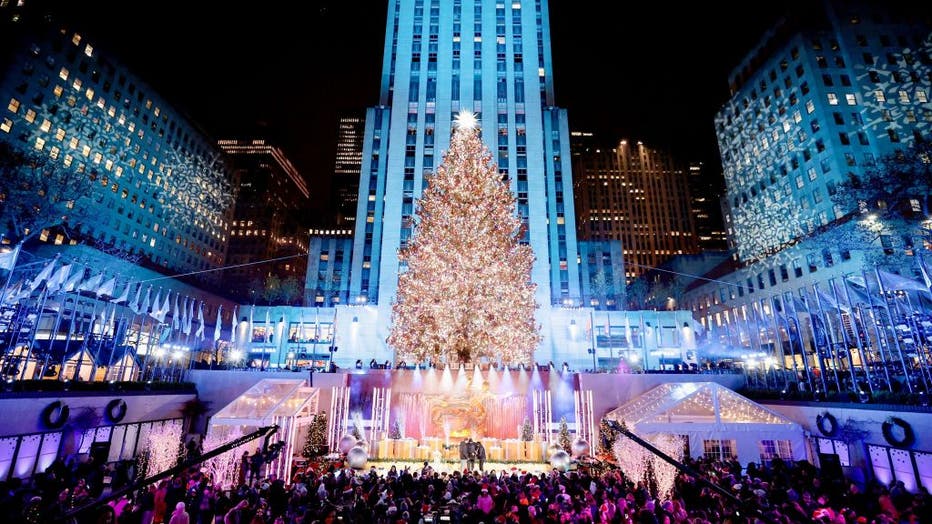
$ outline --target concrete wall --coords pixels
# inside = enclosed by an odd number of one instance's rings
[[[126,416],[120,424],[177,418],[181,417],[180,410],[185,402],[196,397],[193,393],[177,394],[163,394],[149,392],[145,394],[121,394],[90,396],[73,395],[64,396],[22,397],[0,398],[0,415],[2,419],[0,426],[0,436],[10,436],[52,431],[41,423],[41,412],[52,402],[59,400],[69,407],[71,418],[75,417],[84,408],[92,408],[101,419],[101,424],[105,424],[104,413],[107,404],[115,398],[122,398],[127,404]]]

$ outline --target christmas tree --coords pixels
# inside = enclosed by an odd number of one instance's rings
[[[535,439],[533,437],[533,429],[529,420],[526,416],[521,427],[521,433],[520,437],[522,441],[529,442]]]
[[[306,458],[310,458],[322,455],[328,451],[327,432],[327,417],[326,412],[319,412],[313,419],[309,426],[304,447],[302,451],[302,456]]]
[[[565,417],[561,417],[559,428],[559,433],[558,442],[561,448],[565,451],[570,452],[571,450],[571,439],[569,431],[567,422]]]
[[[416,361],[473,362],[483,357],[509,363],[530,363],[532,354],[540,340],[539,329],[533,316],[537,307],[534,297],[536,286],[530,279],[534,256],[530,247],[519,243],[524,233],[521,220],[515,213],[515,198],[494,164],[488,148],[482,143],[474,115],[462,112],[457,118],[450,146],[435,174],[427,176],[427,187],[418,203],[413,234],[408,245],[398,253],[404,270],[399,277],[397,296],[392,309],[392,328],[387,341],[406,359]]]

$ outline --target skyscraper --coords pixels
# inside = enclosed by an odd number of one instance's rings
[[[365,128],[365,122],[363,118],[353,116],[341,117],[339,121],[332,187],[334,211],[334,223],[339,229],[354,225],[358,202],[358,191],[362,162],[362,150]]]
[[[310,195],[306,181],[280,148],[263,139],[226,139],[218,141],[218,146],[229,158],[235,184],[238,189],[230,234],[228,264],[232,267],[224,271],[223,278],[227,289],[236,296],[247,301],[253,301],[260,297],[250,296],[250,291],[260,292],[267,275],[275,275],[281,279],[294,278],[300,281],[296,300],[303,296],[303,286],[307,264],[306,260],[308,225],[302,216],[309,206]]]
[[[688,169],[688,183],[690,191],[690,206],[695,225],[697,242],[700,251],[727,251],[727,238],[721,212],[723,188],[719,176],[712,176],[708,171],[708,166],[701,162],[691,162]]]
[[[676,255],[698,253],[694,219],[690,207],[690,195],[686,168],[669,153],[648,147],[640,142],[632,145],[626,140],[607,146],[599,146],[590,133],[573,132],[573,161],[575,200],[579,237],[587,241],[616,239],[621,242],[625,264],[625,275],[628,282]]]
[[[525,240],[537,255],[532,278],[538,285],[538,303],[548,305],[579,296],[575,226],[569,160],[569,139],[566,111],[554,106],[548,2],[484,0],[476,1],[404,0],[389,2],[379,106],[368,109],[350,291],[372,303],[389,305],[394,297],[400,268],[396,252],[410,238],[414,224],[414,204],[425,186],[424,175],[435,169],[448,145],[453,116],[463,110],[475,112],[480,120],[486,145],[492,150],[503,177],[507,178],[517,197],[518,211],[527,227]]]

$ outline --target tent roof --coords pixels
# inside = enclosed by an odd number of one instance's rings
[[[799,429],[798,424],[715,382],[680,382],[662,384],[608,413],[605,418],[626,423],[631,429],[641,424],[674,423],[746,425],[755,425],[764,424],[783,427],[787,429]]]
[[[263,379],[216,413],[211,419],[211,425],[238,425],[259,427],[275,423],[277,417],[290,417],[299,415],[306,406],[311,405],[315,410],[319,389],[305,386],[304,379]]]

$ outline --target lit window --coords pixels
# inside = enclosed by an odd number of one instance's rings
[[[20,106],[20,102],[16,99],[12,97],[8,106],[8,110],[13,113],[17,112]]]
[[[61,94],[62,94],[63,90],[62,86],[58,85],[57,84],[53,90],[53,92],[56,97],[56,98],[60,98]]]
[[[105,162],[105,169],[109,170],[108,171],[112,170],[113,165],[113,161],[109,159]]]
[[[793,115],[793,119],[795,123],[799,123],[801,120],[801,114],[799,110],[796,110]]]
[[[886,99],[884,94],[882,90],[875,90],[874,95],[875,93],[875,96],[876,102],[881,103],[885,102]]]
[[[83,156],[88,157],[90,154],[90,148],[88,145],[84,145],[82,149],[82,152]]]
[[[831,105],[837,105],[839,101],[837,95],[834,93],[829,93],[827,94],[828,102]],[[807,111],[809,106],[807,102]]]
[[[32,123],[35,121],[36,116],[36,112],[32,109],[28,109],[26,112],[25,119],[27,122]]]
[[[93,55],[93,47],[89,44],[87,44],[85,48],[85,55],[89,57]]]
[[[60,153],[60,151],[59,147],[55,146],[53,146],[50,150],[49,157],[56,161]]]
[[[9,118],[4,118],[2,122],[1,124],[0,122],[0,131],[4,132],[9,133],[12,127],[13,123]]]
[[[117,166],[114,172],[115,172],[116,176],[119,177],[122,175],[123,171],[123,170],[122,166]]]
[[[908,92],[902,90],[898,93],[899,97],[899,101],[902,103],[910,103],[910,98]]]
[[[62,80],[67,80],[69,76],[69,72],[67,68],[63,67],[62,67],[60,71],[59,75]]]
[[[79,45],[79,44],[81,40],[81,35],[77,33],[76,32],[73,36],[72,41],[74,45]]]
[[[65,134],[65,133],[64,129],[60,128],[58,128],[56,132],[55,138],[60,141],[64,140]]]
[[[157,106],[154,110],[154,114],[157,118],[160,114],[160,108],[158,107]]]
[[[40,126],[40,130],[44,132],[49,132],[51,124],[52,123],[48,120],[46,118]]]
[[[101,162],[102,158],[101,152],[100,154],[99,152],[94,154],[93,160],[95,164],[99,164]]]
[[[917,102],[922,103],[927,103],[928,99],[926,93],[923,89],[918,89],[916,92],[916,98]]]
[[[846,103],[849,105],[856,105],[857,102],[855,94],[850,93],[845,95],[846,97]]]
[[[40,150],[44,149],[45,141],[42,137],[37,137],[35,145],[35,149]]]
[[[72,138],[69,143],[69,145],[72,149],[77,148],[79,141],[77,137],[72,137]]]
[[[69,167],[71,166],[73,161],[73,157],[69,154],[67,154],[64,159],[64,165],[65,167]]]
[[[814,104],[812,100],[810,100],[806,102],[806,109],[807,113],[811,114],[814,110]]]
[[[538,71],[538,76],[542,77],[545,76],[545,69],[543,68],[539,68]]]

